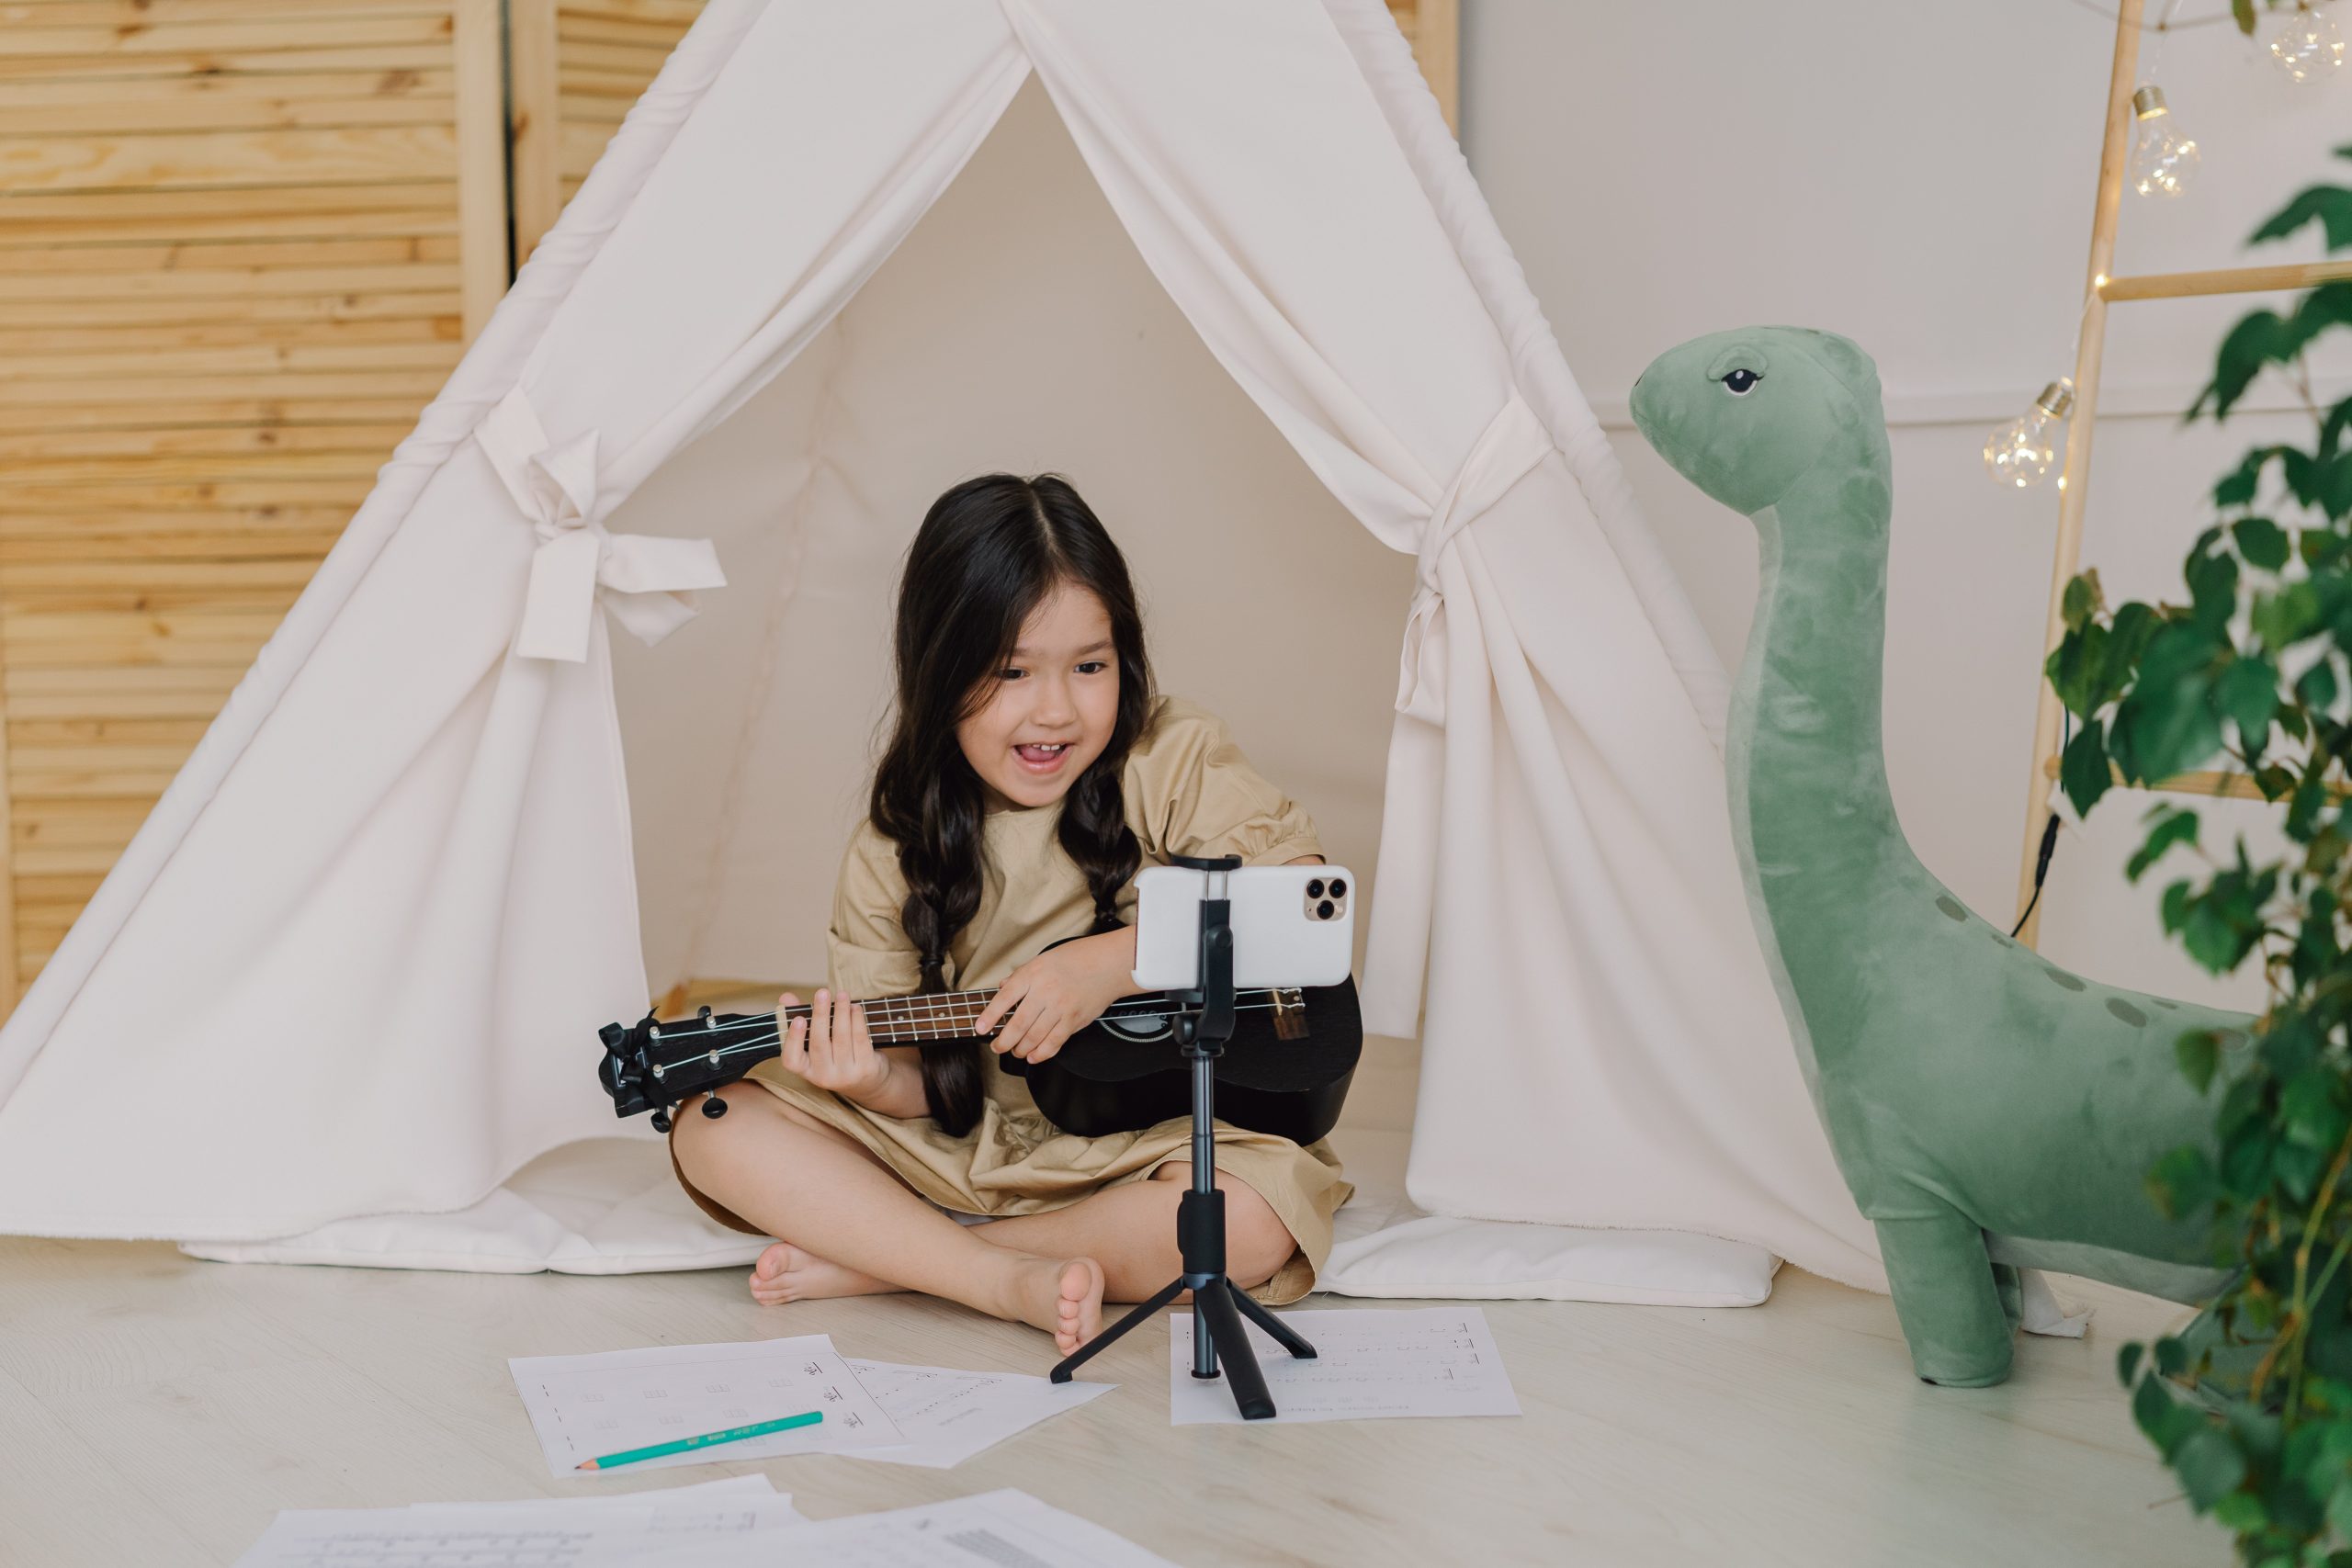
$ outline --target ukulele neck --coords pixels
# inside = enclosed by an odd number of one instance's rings
[[[871,1039],[877,1045],[911,1045],[975,1036],[980,1015],[998,994],[998,987],[862,999],[857,1005],[864,1010]],[[1237,1005],[1273,1008],[1275,1031],[1279,1038],[1301,1037],[1305,1032],[1300,993],[1294,989],[1259,989],[1237,992]],[[1172,1006],[1160,993],[1125,998],[1108,1007],[1102,1017],[1165,1015]],[[813,1005],[802,1004],[771,1014],[729,1021],[727,1027],[739,1031],[752,1025],[779,1031],[784,1021],[810,1017]],[[671,1025],[667,1032],[678,1032],[682,1026]]]

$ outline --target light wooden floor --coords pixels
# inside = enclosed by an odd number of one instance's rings
[[[1929,1389],[1911,1378],[1888,1302],[1785,1269],[1769,1306],[1732,1312],[1504,1302],[1487,1307],[1526,1413],[1522,1420],[1367,1422],[1278,1428],[1170,1427],[1165,1330],[1144,1329],[1095,1363],[1121,1389],[947,1472],[817,1457],[770,1461],[774,1482],[819,1518],[1014,1485],[1120,1531],[1183,1564],[1781,1564],[2041,1563],[2222,1564],[2222,1535],[2192,1517],[2132,1425],[2111,1370],[2118,1343],[2159,1329],[2171,1309],[2090,1286],[2101,1312],[2088,1341],[2026,1340],[2009,1384],[1981,1393]],[[153,1568],[231,1562],[281,1508],[555,1494],[506,1371],[505,1357],[826,1331],[846,1353],[902,1361],[1042,1371],[1050,1358],[1040,1336],[910,1297],[754,1307],[737,1270],[627,1278],[512,1277],[197,1263],[162,1245],[0,1239],[0,1563],[27,1568]],[[680,1483],[748,1467],[717,1466],[594,1483],[615,1489]]]

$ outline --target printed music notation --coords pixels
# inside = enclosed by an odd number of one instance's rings
[[[1247,1331],[1277,1410],[1276,1422],[1425,1416],[1518,1416],[1521,1409],[1482,1310],[1472,1305],[1399,1310],[1346,1309],[1282,1312],[1282,1320],[1316,1347],[1314,1359],[1295,1359],[1253,1325]],[[1171,1418],[1175,1425],[1242,1421],[1225,1380],[1203,1381],[1192,1376],[1194,1319],[1189,1312],[1170,1314]]]
[[[512,1359],[509,1365],[552,1472],[573,1478],[582,1460],[817,1409],[825,1418],[812,1426],[640,1461],[634,1468],[759,1460],[812,1451],[837,1451],[901,1443],[904,1438],[833,1348],[828,1336],[817,1335],[748,1343],[660,1347],[590,1355]]]

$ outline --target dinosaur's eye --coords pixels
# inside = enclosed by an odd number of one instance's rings
[[[1743,367],[1732,369],[1720,378],[1725,389],[1736,396],[1745,396],[1753,389],[1762,378],[1756,372]]]

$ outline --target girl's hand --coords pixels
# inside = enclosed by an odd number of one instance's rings
[[[1131,928],[1057,945],[1012,971],[977,1019],[974,1032],[984,1036],[1001,1023],[1002,1031],[989,1043],[995,1052],[1036,1064],[1056,1055],[1070,1036],[1100,1017],[1111,1003],[1133,991],[1134,933]]]
[[[818,989],[809,1017],[790,1019],[783,1039],[780,1063],[811,1084],[857,1102],[879,1093],[892,1079],[891,1065],[874,1045],[863,1009],[846,996]],[[786,991],[779,998],[778,1011],[800,1005],[795,994]]]

